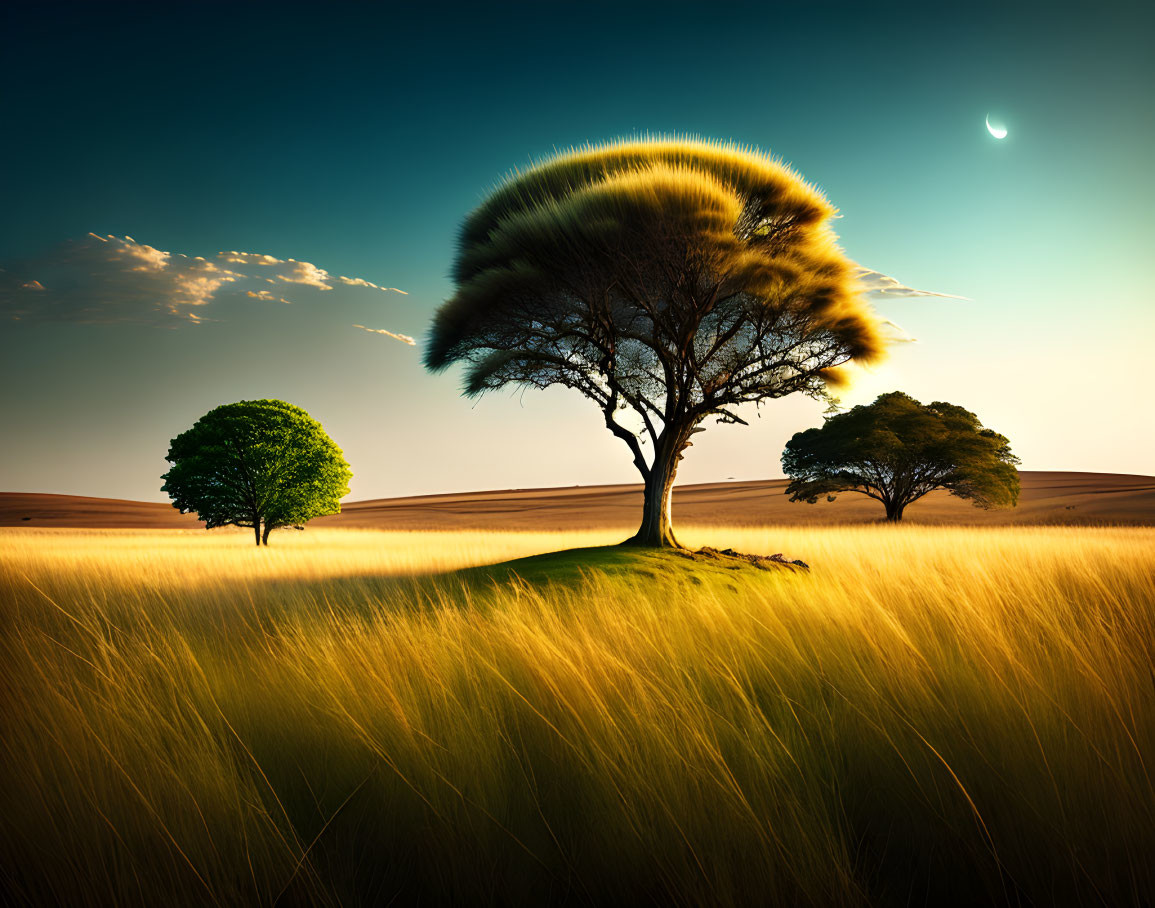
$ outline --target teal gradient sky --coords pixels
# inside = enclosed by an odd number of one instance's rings
[[[1154,14],[1149,4],[946,5],[762,4],[565,4],[391,7],[262,5],[8,5],[0,24],[0,108],[9,138],[0,150],[0,413],[0,489],[157,499],[168,441],[214,405],[274,396],[307,408],[343,448],[355,472],[352,499],[459,490],[637,481],[625,447],[607,433],[594,406],[563,389],[463,400],[458,372],[430,377],[420,366],[420,345],[434,310],[453,291],[448,276],[458,224],[502,174],[560,148],[649,132],[735,140],[777,154],[822,188],[843,214],[836,227],[851,258],[910,285],[970,299],[900,298],[876,306],[914,337],[847,398],[854,403],[892,389],[963,405],[1010,439],[1025,468],[1155,473],[1151,354],[1155,335],[1155,195]],[[54,322],[27,314],[27,278],[69,287],[69,301],[84,298],[91,275],[75,248],[91,231],[194,257],[236,250],[310,262],[330,272],[402,289],[407,295],[342,284],[327,292],[289,283],[291,306],[235,294],[204,307],[204,322],[79,323],[64,305]],[[780,449],[792,433],[821,422],[819,403],[784,399],[749,414],[752,426],[710,426],[682,463],[681,483],[778,476]],[[357,324],[414,336],[418,347],[353,328]],[[999,142],[983,126],[988,113],[1005,121],[1010,135]]]

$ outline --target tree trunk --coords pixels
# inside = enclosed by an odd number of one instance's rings
[[[261,527],[260,518],[254,515],[253,520],[253,525],[255,536],[255,543],[258,548],[261,544]]]
[[[264,528],[262,536],[262,544],[267,547],[269,535],[273,527],[266,521]]]
[[[890,522],[899,522],[902,518],[905,504],[900,502],[886,502],[886,519]]]
[[[674,446],[656,457],[649,474],[645,479],[643,518],[638,532],[622,544],[638,546],[682,548],[673,533],[671,519],[671,495],[681,451],[686,445]]]

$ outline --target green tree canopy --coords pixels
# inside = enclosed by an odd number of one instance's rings
[[[828,418],[823,426],[793,435],[782,456],[782,468],[791,480],[786,490],[792,501],[815,503],[822,494],[832,500],[840,492],[858,492],[883,503],[888,521],[900,521],[906,506],[936,489],[944,489],[983,508],[1015,506],[1021,485],[1007,438],[983,426],[974,414],[958,406],[940,401],[925,405],[898,391],[880,395],[872,404],[857,406]]]
[[[257,545],[268,544],[269,533],[276,528],[301,525],[314,517],[340,512],[340,498],[349,493],[348,482],[352,474],[340,450],[316,420],[300,407],[278,400],[252,400],[220,406],[205,414],[188,430],[171,441],[167,459],[173,466],[164,476],[163,489],[182,513],[196,512],[208,529],[226,525],[253,528]]]
[[[614,143],[563,153],[505,181],[464,222],[455,269],[456,294],[438,310],[424,362],[436,371],[458,361],[468,364],[465,392],[472,395],[507,386],[574,388],[599,406],[608,429],[626,444],[645,483],[643,521],[631,543],[675,546],[668,505],[678,463],[704,420],[742,422],[735,407],[797,392],[820,396],[843,362],[877,358],[882,347],[876,318],[858,290],[854,264],[840,252],[828,223],[835,211],[819,192],[784,165],[763,154],[727,144],[664,140]]]

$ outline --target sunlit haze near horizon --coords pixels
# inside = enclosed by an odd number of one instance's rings
[[[1155,211],[1153,7],[1135,4],[970,5],[953,9],[853,4],[544,4],[499,6],[215,5],[149,8],[128,4],[16,4],[0,15],[4,190],[0,200],[0,489],[158,500],[168,442],[214,406],[243,399],[279,398],[306,408],[342,448],[354,472],[351,499],[490,489],[638,482],[630,456],[592,403],[564,388],[463,398],[461,369],[430,375],[420,361],[433,312],[454,290],[449,274],[461,221],[505,174],[568,147],[651,134],[735,141],[779,157],[820,188],[841,212],[834,224],[848,257],[909,287],[954,296],[875,296],[874,307],[910,337],[842,397],[850,405],[892,390],[962,405],[1008,438],[1024,469],[1155,474],[1155,421],[1151,420]],[[781,476],[781,448],[793,433],[821,423],[824,404],[796,396],[741,411],[751,426],[707,425],[679,468],[679,484]]]

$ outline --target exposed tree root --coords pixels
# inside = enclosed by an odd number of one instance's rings
[[[719,550],[709,547],[704,547],[695,551],[684,549],[671,549],[672,553],[685,558],[698,561],[731,562],[724,566],[734,569],[740,569],[744,564],[749,564],[761,570],[774,570],[784,567],[794,570],[809,570],[809,565],[800,560],[789,560],[781,552],[768,556],[741,553],[731,549]]]

